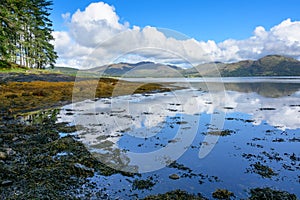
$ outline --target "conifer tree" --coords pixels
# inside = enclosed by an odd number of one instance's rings
[[[57,55],[51,42],[54,39],[52,35],[52,23],[49,17],[52,4],[52,0],[1,0],[0,11],[0,59],[5,61],[19,64],[31,68],[36,68],[41,69],[49,66],[53,67],[57,58]]]

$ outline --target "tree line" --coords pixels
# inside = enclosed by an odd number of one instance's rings
[[[49,19],[51,8],[53,4],[51,0],[0,0],[0,59],[9,62],[18,64],[30,68],[35,68],[42,69],[48,66],[53,67],[57,58],[57,55],[51,42],[54,39],[52,35],[52,21]]]

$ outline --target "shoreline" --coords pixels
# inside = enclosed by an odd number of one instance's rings
[[[70,83],[66,82],[52,82],[34,81],[32,82],[13,82],[6,85],[1,84],[1,90],[5,87],[13,86],[5,95],[2,94],[1,99],[5,98],[14,102],[14,104],[3,104],[1,108],[3,109],[4,105],[19,105],[18,109],[13,110],[8,116],[12,116],[34,114],[43,111],[44,115],[39,116],[39,121],[30,124],[22,123],[16,119],[5,120],[5,119],[0,120],[0,198],[5,199],[79,199],[102,198],[109,199],[109,193],[105,193],[105,188],[96,188],[87,178],[93,177],[96,173],[102,176],[109,176],[116,174],[136,178],[136,187],[142,189],[147,187],[145,180],[141,180],[139,174],[130,174],[115,170],[96,160],[87,149],[87,148],[71,134],[82,127],[71,126],[67,123],[56,123],[57,119],[56,117],[57,111],[61,107],[73,102],[69,99],[65,99],[65,101],[54,101],[61,98],[70,97]],[[296,199],[296,196],[267,188],[256,188],[254,189],[249,189],[249,200],[259,199],[266,194],[271,196],[277,195],[278,197]],[[190,194],[184,191],[177,190],[161,194],[148,196],[145,199],[187,198],[192,199],[207,199],[200,194]],[[109,79],[105,79],[101,86],[96,96],[103,97],[108,97],[114,89],[114,84],[119,80]],[[142,93],[168,91],[168,88],[164,88],[157,84],[147,84],[133,92]],[[221,198],[230,198],[231,192],[225,189],[219,189],[213,194]],[[129,89],[120,91],[116,93],[121,95],[135,88],[140,86],[140,83],[134,83],[120,82],[125,85],[128,84]],[[28,100],[37,103],[32,113],[22,112],[26,108],[31,106]],[[31,93],[27,96],[22,94],[34,89],[41,89],[35,94]],[[64,89],[68,89],[68,93],[65,94],[58,92]],[[64,137],[58,135],[65,132],[68,136]],[[88,83],[92,80],[86,80],[81,84]],[[44,103],[50,98],[49,105]],[[83,96],[90,95],[87,91]],[[33,100],[38,97],[39,102]],[[20,104],[15,104],[20,100]],[[12,95],[7,98],[6,95]]]

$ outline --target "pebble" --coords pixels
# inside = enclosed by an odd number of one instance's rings
[[[7,186],[12,184],[14,182],[10,180],[4,180],[6,181],[2,181],[1,184],[3,186]]]
[[[1,152],[0,150],[0,160],[5,160],[7,158],[7,154],[5,152]]]
[[[7,148],[5,149],[8,156],[11,156],[16,154],[16,152],[11,148]]]
[[[169,176],[169,178],[175,180],[180,178],[179,175],[175,174],[173,174]]]
[[[5,149],[1,149],[0,154],[0,160],[4,160],[7,159],[8,156],[11,156],[16,154],[17,153],[13,150],[11,149],[13,148],[3,148]]]

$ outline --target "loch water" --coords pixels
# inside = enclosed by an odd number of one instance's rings
[[[211,194],[218,188],[232,191],[237,199],[248,198],[250,188],[268,187],[293,193],[300,197],[300,78],[227,78],[221,80],[213,79],[182,79],[178,80],[154,79],[149,79],[148,82],[158,82],[162,84],[168,82],[168,86],[174,85],[170,92],[140,94],[88,100],[71,104],[63,107],[59,114],[58,122],[66,122],[84,127],[76,133],[78,138],[96,158],[110,167],[122,171],[140,174],[130,177],[120,174],[105,176],[98,174],[89,179],[95,186],[96,190],[100,190],[112,199],[123,199],[142,198],[151,194],[157,194],[179,189],[195,194],[200,193],[206,197],[211,198]],[[148,183],[140,188],[137,183]],[[182,86],[178,91],[175,86]]]

